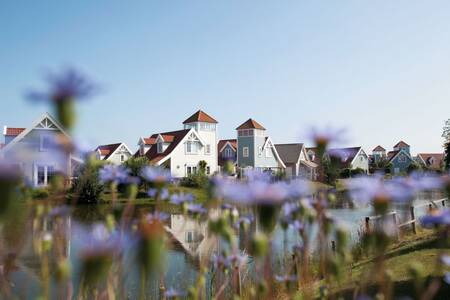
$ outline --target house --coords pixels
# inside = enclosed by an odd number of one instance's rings
[[[56,142],[63,137],[70,140],[70,137],[60,124],[50,114],[46,113],[41,116],[28,127],[24,128],[9,127],[5,126],[3,131],[4,139],[4,145],[0,151],[0,158],[3,158],[8,164],[16,166],[20,169],[27,181],[36,187],[45,186],[50,183],[51,176],[57,173],[63,173],[71,177],[76,169],[83,161],[73,153],[67,154],[62,151],[56,150]]]
[[[286,174],[287,178],[305,178],[311,180],[317,180],[317,169],[318,165],[311,160],[307,153],[306,148],[303,143],[293,143],[291,144],[275,144],[275,147],[280,157],[284,163],[286,167]]]
[[[346,148],[337,148],[328,150],[328,155],[332,157],[336,157],[338,159],[339,167],[340,169],[359,170],[363,170],[367,175],[369,172],[369,157],[365,152],[362,147],[350,147]]]
[[[396,174],[406,173],[413,162],[413,158],[411,157],[410,150],[410,146],[402,140],[393,147],[393,151],[388,152],[387,155],[388,164],[390,167],[391,174],[398,175]]]
[[[130,158],[133,154],[130,150],[125,143],[116,143],[114,144],[100,145],[94,151],[97,159],[106,161],[110,162],[114,164],[121,164]]]
[[[214,174],[218,169],[217,142],[217,121],[203,111],[199,110],[184,121],[183,124],[184,129],[174,131],[155,133],[146,138],[142,137],[138,140],[139,149],[134,156],[146,156],[149,160],[151,164],[164,167],[170,170],[173,177],[180,178],[196,173],[199,169],[199,162],[204,161],[207,163],[206,168],[206,174]]]
[[[430,170],[436,171],[440,171],[443,170],[444,158],[444,154],[442,153],[419,153],[416,158],[417,162],[424,167]]]
[[[272,141],[271,138],[266,135],[266,129],[259,123],[252,119],[249,119],[236,128],[237,132],[237,165],[241,170],[246,169],[256,169],[264,171],[276,172],[285,170],[286,166],[280,157],[275,146]]]
[[[372,150],[372,154],[371,157],[373,162],[376,163],[386,158],[387,157],[386,153],[386,149],[379,145]]]
[[[218,163],[220,168],[223,168],[226,164],[227,162],[231,162],[234,166],[236,165],[237,157],[237,140],[235,139],[228,139],[224,140],[219,140],[218,145]]]

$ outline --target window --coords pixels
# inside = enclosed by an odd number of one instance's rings
[[[272,157],[272,151],[271,147],[266,147],[265,151],[266,157]]]
[[[398,161],[401,162],[406,162],[406,156],[402,154],[400,155],[399,156]]]
[[[186,242],[191,243],[192,243],[194,239],[193,238],[193,232],[189,231],[188,230],[186,237]]]
[[[40,136],[40,151],[48,151],[50,149],[51,143],[51,137],[47,135],[43,134],[41,135]]]
[[[231,158],[233,156],[232,154],[232,150],[230,148],[226,148],[224,151],[224,152],[223,156],[227,158]]]
[[[120,159],[121,162],[124,162],[125,160],[125,155],[121,154]]]
[[[206,169],[206,174],[209,175],[210,175],[210,166],[207,166]]]
[[[263,152],[263,150],[261,146],[259,146],[258,149],[258,156],[261,157]]]
[[[243,147],[243,157],[249,157],[249,148],[247,147]]]
[[[211,145],[207,144],[205,148],[205,154],[211,154]]]
[[[55,174],[55,170],[53,166],[45,165],[36,165],[35,168],[35,177],[34,182],[36,186],[45,186],[49,184],[52,178]]]
[[[163,151],[163,143],[161,142],[160,141],[157,145],[157,153],[162,153]]]
[[[186,143],[186,153],[191,154],[197,154],[199,149],[199,146],[197,142],[189,141],[187,142]]]

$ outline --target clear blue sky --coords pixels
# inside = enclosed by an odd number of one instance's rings
[[[111,0],[37,1],[9,0],[0,3],[0,125],[27,126],[38,116],[49,108],[44,105],[31,105],[22,97],[28,88],[42,85],[42,77],[46,70],[58,70],[65,66],[76,66],[93,78],[102,86],[102,93],[79,107],[80,115],[77,133],[94,143],[124,141],[135,149],[138,138],[154,132],[179,129],[184,119],[200,107],[218,120],[221,139],[235,137],[234,128],[251,116],[262,123],[276,143],[299,141],[307,128],[329,124],[349,128],[353,145],[362,145],[370,150],[379,143],[389,149],[401,138],[411,144],[413,152],[441,151],[443,123],[450,115],[450,1],[230,1],[115,1]]]

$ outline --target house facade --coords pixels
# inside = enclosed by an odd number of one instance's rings
[[[275,146],[279,155],[284,163],[286,167],[285,172],[287,178],[302,178],[312,180],[317,180],[317,169],[318,165],[314,162],[310,160],[309,156],[307,154],[306,148],[303,143],[292,143],[290,144],[276,144]]]
[[[443,170],[444,162],[444,154],[442,153],[419,153],[416,158],[416,161],[423,167],[429,170],[436,171],[441,171]]]
[[[235,139],[227,139],[225,140],[219,140],[218,145],[218,163],[220,168],[223,168],[227,163],[231,163],[234,166],[236,166],[237,158],[237,140]]]
[[[26,179],[35,187],[43,187],[49,184],[52,176],[56,173],[64,173],[70,178],[75,170],[83,161],[74,154],[67,154],[62,151],[56,150],[55,145],[56,141],[63,138],[70,139],[69,135],[57,121],[50,114],[45,113],[34,122],[28,128],[14,128],[5,126],[3,131],[4,139],[4,145],[0,151],[0,157],[7,163],[15,166],[20,169]]]
[[[199,110],[183,122],[184,129],[167,132],[155,133],[146,138],[142,137],[138,142],[139,149],[134,156],[146,156],[149,160],[151,164],[164,167],[170,170],[173,177],[179,178],[188,176],[199,171],[199,165],[200,161],[206,161],[206,174],[212,174],[218,171],[217,141],[217,121],[203,111]]]
[[[240,170],[249,169],[255,169],[272,172],[283,171],[286,167],[279,155],[275,146],[270,137],[266,135],[266,129],[253,119],[248,119],[248,120],[236,128],[237,132],[237,165]]]
[[[364,171],[367,175],[369,172],[369,158],[365,151],[364,151],[362,147],[348,147],[346,148],[342,148],[330,149],[328,152],[329,156],[335,156],[338,160],[341,169],[358,170],[358,169]]]
[[[125,143],[115,143],[113,144],[101,145],[96,148],[94,152],[97,159],[107,161],[112,163],[118,165],[123,163],[130,158],[133,154],[130,150]]]
[[[402,140],[393,147],[393,151],[388,152],[387,155],[388,165],[390,169],[391,174],[396,175],[407,173],[410,166],[413,162],[413,159],[410,152],[410,146]]]

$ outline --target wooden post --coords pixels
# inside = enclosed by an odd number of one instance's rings
[[[370,230],[370,217],[366,217],[365,220],[365,228],[367,234]]]
[[[234,278],[235,292],[238,297],[242,296],[241,295],[241,281],[240,270],[239,266],[235,266],[234,269]]]
[[[411,206],[410,209],[411,220],[412,222],[411,224],[413,233],[416,234],[417,234],[416,225],[416,221],[415,217],[414,206]]]
[[[395,230],[395,232],[397,240],[399,240],[399,229],[397,225],[397,223],[396,212],[394,211],[392,215],[393,217],[393,222]]]

